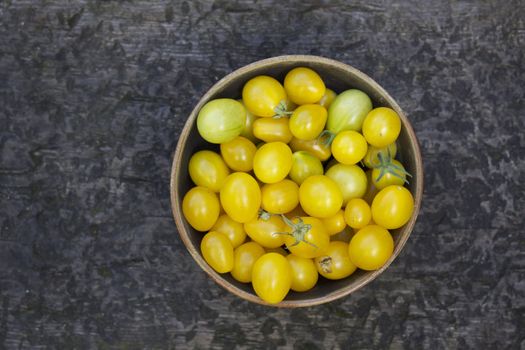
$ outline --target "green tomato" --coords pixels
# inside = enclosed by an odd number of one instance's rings
[[[200,134],[207,142],[218,144],[228,142],[239,136],[244,129],[246,122],[246,113],[245,109],[241,103],[236,100],[225,98],[208,101],[200,110],[197,119],[197,127]]]
[[[343,195],[344,206],[346,205],[351,198],[361,198],[366,193],[368,180],[364,171],[358,165],[335,164],[326,171],[325,175],[336,182]]]
[[[367,115],[372,109],[372,102],[368,96],[362,91],[355,89],[351,89],[343,92],[337,96],[328,109],[328,117],[326,127],[327,130],[334,134],[337,134],[342,131],[351,130],[360,131],[362,127],[363,122]]]

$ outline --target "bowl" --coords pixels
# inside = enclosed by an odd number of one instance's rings
[[[188,163],[192,154],[203,149],[218,149],[217,145],[210,145],[201,138],[197,130],[196,121],[199,110],[210,100],[223,97],[240,98],[243,85],[250,79],[258,75],[270,75],[282,82],[286,73],[292,69],[300,66],[312,68],[322,77],[326,85],[338,93],[350,88],[357,88],[367,93],[373,101],[374,107],[385,106],[394,109],[401,118],[402,126],[398,141],[399,154],[397,156],[413,177],[407,187],[414,196],[415,208],[412,216],[406,225],[399,229],[390,231],[394,239],[395,245],[393,255],[381,269],[369,272],[358,270],[346,279],[331,281],[320,278],[316,286],[308,292],[299,293],[291,291],[283,301],[272,306],[285,307],[305,307],[329,302],[343,297],[365,286],[382,273],[400,253],[412,232],[420,208],[423,189],[423,172],[421,154],[416,136],[405,114],[396,102],[379,84],[363,73],[349,65],[334,60],[316,56],[298,55],[288,55],[261,60],[243,67],[227,75],[210,88],[199,101],[189,116],[180,135],[172,164],[170,186],[172,211],[180,237],[195,261],[215,282],[237,296],[255,303],[269,305],[256,295],[251,285],[238,282],[232,278],[230,274],[218,274],[205,261],[200,251],[200,242],[204,234],[196,231],[187,223],[182,214],[182,197],[193,185],[188,172]]]

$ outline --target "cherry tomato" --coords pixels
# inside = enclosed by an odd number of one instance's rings
[[[254,136],[253,131],[253,123],[257,118],[256,116],[247,109],[245,107],[246,114],[246,118],[245,125],[240,135],[246,138],[255,143],[259,140]],[[237,100],[243,105],[244,107],[244,103],[242,100]]]
[[[211,229],[212,231],[216,231],[221,233],[227,236],[231,243],[234,249],[239,246],[244,242],[246,238],[246,234],[244,231],[243,224],[235,221],[227,215],[223,214],[224,215],[220,215],[213,227]]]
[[[363,121],[372,108],[372,102],[366,93],[356,89],[351,89],[342,92],[337,96],[328,109],[328,117],[326,127],[327,130],[334,134],[337,134],[342,131],[347,130],[351,130],[360,131],[363,123]]]
[[[265,183],[275,183],[284,179],[288,174],[292,165],[292,153],[289,147],[285,143],[279,142],[272,142],[264,144],[256,152],[254,159],[253,169],[256,176],[259,180]]]
[[[353,165],[359,162],[366,154],[368,145],[364,137],[357,131],[350,130],[348,131],[343,131],[336,135],[331,145],[331,150],[332,154],[337,161],[343,164]]]
[[[261,246],[255,242],[248,242],[241,245],[234,250],[234,264],[233,268],[231,272],[232,277],[236,280],[243,283],[247,283],[252,281],[252,274],[253,266],[260,257],[265,254],[265,250]]]
[[[253,166],[253,159],[256,151],[256,147],[251,141],[244,137],[239,136],[228,142],[220,144],[220,148],[221,154],[225,162],[232,170],[237,171],[248,172],[252,170]]]
[[[322,106],[328,109],[337,96],[335,92],[332,90],[327,88],[324,95],[318,103]]]
[[[304,292],[309,290],[314,287],[318,280],[318,272],[314,263],[312,259],[310,259],[299,257],[293,254],[290,254],[286,257],[290,265],[292,273],[292,278],[291,289],[298,292]]]
[[[369,225],[358,231],[352,238],[349,244],[349,255],[350,259],[357,267],[367,271],[376,270],[382,267],[392,255],[394,247],[394,243],[391,235],[385,228],[375,225]]]
[[[341,279],[350,276],[357,268],[352,262],[349,257],[349,246],[347,243],[339,241],[332,241],[328,246],[323,255],[315,258],[315,264],[318,272],[324,277],[328,279],[335,280]]]
[[[343,195],[344,205],[352,198],[360,198],[365,194],[367,187],[367,180],[365,172],[360,167],[356,165],[336,164],[328,169],[324,174],[335,182]]]
[[[283,219],[288,225],[283,236],[287,248],[291,253],[304,258],[313,258],[322,254],[329,243],[329,236],[322,222],[317,218],[305,216],[292,219],[291,220],[285,217]]]
[[[387,229],[395,229],[400,227],[407,223],[411,217],[414,210],[414,200],[412,195],[409,190],[404,187],[396,185],[391,185],[379,191],[373,200],[371,208],[373,220],[379,225]]]
[[[249,221],[244,224],[244,229],[248,236],[254,241],[258,243],[265,248],[276,248],[281,246],[284,244],[283,235],[277,233],[285,232],[286,226],[280,216],[268,214],[270,213],[261,212],[257,217]]]
[[[208,142],[217,144],[230,141],[241,133],[244,128],[246,115],[245,109],[242,104],[235,100],[226,98],[210,100],[200,110],[197,117],[197,128],[201,136]]]
[[[299,185],[307,178],[314,175],[323,175],[324,170],[321,161],[316,157],[305,151],[298,151],[294,152],[292,156],[293,160],[292,166],[289,173],[289,177],[296,183]]]
[[[182,205],[183,215],[191,226],[198,231],[208,231],[215,223],[219,215],[220,209],[219,201],[216,194],[208,188],[197,186],[189,190],[184,196]]]
[[[363,159],[364,165],[369,168],[373,168],[380,165],[380,157],[383,159],[394,159],[396,155],[397,150],[397,146],[395,142],[394,142],[389,145],[383,148],[377,148],[373,146],[369,146],[367,153]],[[381,156],[378,155],[381,154]]]
[[[257,216],[261,201],[261,194],[259,186],[256,180],[249,174],[241,172],[237,172],[229,175],[225,181],[223,187],[220,191],[220,202],[225,212],[234,220],[241,223],[247,222]]]
[[[344,212],[343,210],[339,210],[335,215],[327,218],[322,219],[323,224],[329,235],[334,235],[342,231],[346,228],[347,225],[345,219]]]
[[[311,154],[316,157],[321,161],[325,161],[330,158],[331,154],[330,146],[326,144],[319,142],[316,140],[305,141],[307,140],[301,140],[297,138],[292,138],[289,144],[293,152],[301,151],[305,151]]]
[[[293,136],[290,130],[288,117],[282,117],[280,118],[258,118],[254,121],[253,126],[253,132],[256,137],[261,140],[265,142],[274,142],[279,141],[285,143],[289,143]]]
[[[406,181],[407,172],[403,166],[398,160],[392,159],[387,163],[383,166],[378,167],[373,169],[371,175],[372,181],[375,187],[380,190],[388,186],[393,185],[398,185],[402,186]]]
[[[316,72],[309,68],[301,67],[297,67],[288,72],[284,80],[284,87],[289,98],[293,102],[299,105],[315,103],[321,100],[325,93],[326,88],[324,83],[320,76]]]
[[[299,200],[301,205],[305,212],[312,216],[320,218],[325,218],[333,216],[341,209],[343,202],[343,195],[337,183],[326,175],[314,175],[306,179],[301,185],[299,189]]]
[[[276,253],[266,253],[255,262],[252,272],[252,285],[257,295],[262,299],[268,303],[273,304],[279,303],[285,298],[288,293],[292,283],[292,273],[290,265],[287,259],[281,255]]]
[[[230,241],[224,234],[214,231],[209,231],[203,238],[200,246],[202,255],[207,263],[217,272],[222,273],[230,272],[233,268],[234,264],[234,251]]]
[[[230,172],[224,161],[217,153],[206,150],[195,152],[190,159],[188,167],[190,177],[194,183],[198,186],[206,187],[215,192],[218,192],[222,186],[224,181]]]
[[[327,119],[327,110],[322,106],[315,104],[306,104],[300,106],[294,110],[290,118],[289,125],[290,130],[294,137],[304,140],[313,140],[317,138],[323,130]]]
[[[299,203],[299,197],[298,193],[299,189],[298,185],[294,182],[288,179],[285,179],[281,181],[273,184],[266,184],[261,188],[262,200],[262,208],[266,211],[273,214],[282,214],[292,211]]]
[[[256,116],[265,117],[272,117],[281,114],[283,105],[285,106],[287,97],[283,86],[274,78],[262,75],[250,79],[244,86],[242,92],[242,98],[247,109]]]
[[[385,147],[396,141],[401,129],[401,122],[399,116],[393,109],[385,107],[379,107],[370,111],[363,122],[362,132],[367,142],[373,146],[380,148]]]
[[[368,225],[369,225],[372,216],[370,207],[366,201],[360,198],[352,198],[347,204],[344,213],[344,218],[346,223],[352,228],[356,229],[360,229]]]

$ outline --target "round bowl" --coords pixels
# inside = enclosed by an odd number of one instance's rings
[[[320,278],[316,286],[308,292],[300,293],[291,291],[283,301],[272,306],[285,307],[302,307],[326,303],[345,296],[365,286],[383,272],[399,254],[409,237],[414,226],[420,207],[423,190],[423,172],[421,155],[416,136],[405,114],[393,98],[378,84],[365,74],[350,66],[334,60],[316,56],[290,55],[261,60],[243,67],[227,75],[208,90],[197,104],[189,116],[179,138],[172,165],[170,185],[172,212],[181,238],[194,260],[215,282],[237,296],[252,302],[268,305],[256,295],[251,285],[238,282],[232,278],[230,274],[218,274],[205,261],[200,251],[200,242],[204,234],[196,231],[187,223],[182,214],[182,197],[193,185],[188,172],[188,163],[192,154],[201,149],[219,149],[214,145],[210,145],[201,138],[197,130],[196,121],[199,110],[210,100],[223,97],[240,98],[243,85],[250,79],[258,75],[270,75],[282,82],[286,73],[292,69],[299,66],[310,67],[322,77],[326,85],[338,93],[350,88],[357,88],[367,93],[373,101],[374,107],[385,106],[394,109],[401,118],[402,126],[398,141],[398,157],[412,177],[407,187],[413,195],[415,202],[414,212],[408,223],[399,229],[390,231],[394,239],[395,245],[393,255],[383,267],[378,270],[369,272],[358,269],[353,275],[341,280],[331,281]]]

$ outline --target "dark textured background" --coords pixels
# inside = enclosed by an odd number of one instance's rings
[[[284,1],[30,1],[0,1],[0,348],[15,349],[134,349],[193,348],[402,349],[525,349],[525,243],[523,215],[525,211],[525,71],[525,2],[517,1],[306,1],[287,6]],[[392,266],[374,282],[343,300],[307,309],[283,310],[250,304],[233,296],[210,281],[192,260],[179,239],[170,212],[168,185],[170,158],[187,115],[201,95],[223,75],[255,60],[287,53],[317,54],[349,63],[373,77],[394,96],[410,118],[421,142],[426,172],[422,214],[405,249]]]

